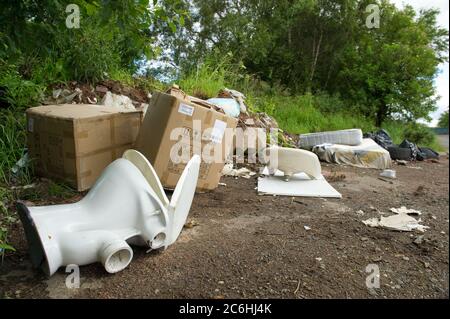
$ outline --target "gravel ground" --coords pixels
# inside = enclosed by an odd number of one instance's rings
[[[256,177],[249,179],[222,178],[226,186],[221,186],[213,192],[195,195],[189,219],[191,227],[185,228],[177,242],[165,251],[154,251],[147,254],[141,248],[134,248],[134,259],[128,268],[115,275],[106,274],[100,263],[81,267],[81,287],[77,289],[66,289],[66,274],[62,268],[50,279],[31,267],[27,254],[27,246],[20,223],[11,227],[11,241],[18,251],[6,255],[0,269],[0,297],[7,298],[449,298],[449,158],[442,158],[439,163],[423,162],[393,167],[397,172],[397,180],[385,181],[378,178],[379,171],[323,164],[323,170],[333,186],[344,195],[342,199],[295,198],[288,197],[258,196],[255,191]],[[390,208],[404,206],[422,211],[421,220],[430,228],[420,237],[420,233],[399,232],[365,226],[361,221],[388,212]],[[366,285],[368,264],[376,265],[380,273],[380,289],[368,289]],[[74,201],[81,197],[77,196],[69,200]],[[41,199],[40,204],[45,203],[47,199]]]

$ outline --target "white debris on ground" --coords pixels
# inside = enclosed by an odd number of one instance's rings
[[[241,92],[234,90],[226,88],[223,91],[223,92],[228,94],[229,95],[239,103],[241,113],[247,113],[247,108],[244,101],[245,101],[246,98]]]
[[[53,90],[51,97],[47,97],[47,98],[44,102],[44,104],[68,104],[74,102],[74,101],[79,103],[81,100],[82,90],[76,87],[73,91],[68,89],[63,89],[59,88]]]
[[[145,92],[128,87],[122,87],[119,83],[113,82],[100,84],[94,87],[89,85],[71,82],[69,86],[65,88],[57,88],[53,89],[51,94],[43,97],[42,104],[45,105],[73,104],[90,104],[94,106],[108,106],[118,108],[121,112],[140,111],[144,114],[149,106],[148,102],[149,102],[152,96],[149,92],[144,96]]]
[[[135,106],[133,105],[132,101],[128,96],[115,94],[108,91],[104,96],[101,102],[102,105],[113,107],[122,110],[132,110],[132,111],[136,110]]]
[[[383,170],[380,174],[381,177],[384,177],[394,179],[396,178],[396,172],[395,170],[385,169],[387,170]]]
[[[356,213],[357,215],[362,216],[365,214],[363,210],[358,210]]]
[[[422,212],[412,209],[408,209],[403,206],[400,208],[392,208],[390,210],[396,214],[388,217],[372,218],[362,221],[366,225],[372,227],[376,227],[399,231],[412,231],[417,230],[423,232],[430,227],[421,225],[421,219],[418,220],[408,215],[420,215]]]
[[[396,214],[400,214],[415,215],[420,215],[422,214],[421,211],[416,210],[412,209],[408,209],[404,206],[403,206],[399,208],[390,208],[390,211]]]
[[[248,179],[255,175],[256,175],[256,173],[246,168],[241,168],[237,169],[233,168],[233,164],[231,163],[227,163],[229,164],[225,164],[224,169],[223,167],[222,174],[223,176],[242,177]]]

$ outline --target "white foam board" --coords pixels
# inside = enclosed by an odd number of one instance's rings
[[[327,182],[323,176],[319,179],[315,180],[311,179],[304,173],[299,173],[292,176],[289,181],[285,181],[283,172],[277,170],[273,176],[269,176],[267,167],[266,166],[261,174],[265,175],[258,178],[258,193],[260,194],[288,196],[309,197],[340,198],[343,196],[337,191]]]

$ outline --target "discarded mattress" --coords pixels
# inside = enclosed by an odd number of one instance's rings
[[[313,147],[312,152],[318,155],[320,160],[331,163],[342,164],[364,168],[386,169],[391,167],[391,158],[389,152],[383,148],[370,138],[365,138],[360,145],[354,146],[334,144],[324,144]]]
[[[334,144],[351,145],[353,146],[361,144],[363,139],[363,135],[361,129],[350,129],[346,130],[333,131],[325,132],[321,132],[305,134],[301,134],[299,137],[299,147],[309,149],[312,147],[326,143]]]
[[[323,176],[317,179],[311,179],[306,173],[298,173],[291,176],[289,181],[285,181],[284,173],[278,170],[276,170],[273,176],[270,176],[268,167],[265,167],[262,173],[263,177],[258,177],[258,185],[257,189],[259,194],[264,195],[298,196],[301,197],[315,197],[338,198],[343,196],[337,191],[327,182]]]

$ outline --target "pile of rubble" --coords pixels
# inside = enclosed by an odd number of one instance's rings
[[[88,84],[81,84],[75,81],[71,82],[66,86],[58,86],[53,88],[51,95],[46,97],[43,102],[44,105],[67,104],[80,104],[105,105],[114,107],[124,111],[134,110],[142,110],[144,113],[148,107],[151,96],[151,94],[141,90],[122,85],[119,81],[107,80],[100,83],[94,87]]]

